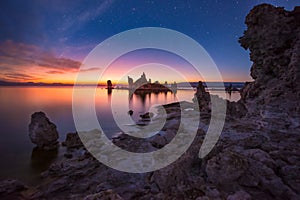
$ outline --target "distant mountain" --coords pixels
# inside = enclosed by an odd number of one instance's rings
[[[57,83],[49,83],[37,82],[39,83],[31,82],[13,82],[1,81],[0,79],[0,86],[73,86],[73,84],[69,84]]]

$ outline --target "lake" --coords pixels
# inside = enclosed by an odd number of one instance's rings
[[[2,163],[0,166],[0,179],[11,178],[16,178],[21,180],[28,184],[33,184],[39,182],[39,174],[43,171],[58,157],[64,155],[64,146],[57,151],[46,152],[35,149],[28,135],[28,127],[32,113],[39,111],[45,112],[49,119],[56,125],[60,136],[59,140],[64,141],[66,134],[70,132],[76,132],[72,114],[72,87],[0,87],[0,102],[1,108],[0,123],[1,127],[0,140],[0,155]],[[160,105],[175,102],[179,99],[191,102],[195,91],[193,90],[178,90],[176,94],[168,92],[167,93],[133,94],[131,97],[128,90],[113,90],[111,95],[104,87],[99,87],[96,93],[95,106],[98,118],[102,127],[109,137],[121,130],[112,122],[113,118],[110,103],[113,96],[116,107],[123,102],[129,105],[128,107],[134,111],[133,115],[133,119],[137,120],[140,114],[147,112],[152,105]],[[233,92],[231,96],[227,95],[227,100],[236,101],[240,98],[239,92]],[[213,91],[212,94],[218,94],[218,91]]]

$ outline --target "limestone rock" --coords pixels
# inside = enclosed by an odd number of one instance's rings
[[[207,92],[206,91],[204,87],[202,82],[200,80],[197,87],[197,90],[195,94],[193,99],[194,103],[198,103],[199,109],[201,111],[210,111],[209,105],[210,101],[210,94]]]
[[[58,144],[58,140],[59,136],[55,124],[51,122],[50,121],[47,117],[45,113],[41,112],[35,112],[31,117],[31,122],[29,125],[29,134],[31,141],[35,144],[40,148],[47,150],[56,148]]]
[[[255,117],[260,116],[261,120],[265,122],[267,126],[271,125],[274,130],[299,127],[300,113],[300,81],[300,17],[300,7],[295,7],[294,11],[287,11],[280,7],[275,7],[268,4],[262,4],[253,8],[247,16],[245,22],[248,27],[239,41],[244,48],[250,50],[250,58],[253,62],[251,69],[251,75],[254,80],[253,82],[249,82],[241,89],[241,100],[245,105],[248,111],[248,117],[254,116]]]

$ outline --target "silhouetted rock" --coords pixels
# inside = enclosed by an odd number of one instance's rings
[[[200,81],[199,80],[198,84],[196,93],[195,93],[193,101],[199,105],[199,110],[202,111],[210,111],[210,95],[207,91],[206,93],[205,87],[204,87],[202,82]]]
[[[46,113],[40,112],[35,112],[31,117],[31,122],[29,125],[29,135],[32,142],[32,143],[36,144],[39,148],[44,148],[42,149],[48,150],[56,148],[58,144],[58,141],[57,141],[59,137],[58,133],[56,129],[56,125],[49,121],[49,120],[45,114]]]
[[[83,145],[79,136],[77,132],[75,133],[69,133],[66,135],[66,139],[65,140],[62,144],[62,145],[67,147],[68,148],[75,148],[82,147]]]
[[[145,114],[140,115],[141,119],[144,120],[150,120],[154,115],[154,114],[150,112],[146,112]]]
[[[131,117],[132,116],[134,112],[133,110],[129,110],[128,113]]]

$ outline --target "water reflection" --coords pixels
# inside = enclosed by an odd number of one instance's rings
[[[33,112],[42,111],[46,113],[50,120],[56,124],[60,137],[60,141],[65,139],[66,133],[76,131],[72,114],[72,99],[73,87],[0,87],[0,105],[2,105],[0,119],[1,130],[0,139],[0,155],[2,160],[6,160],[0,166],[0,178],[9,178],[13,177],[30,182],[34,178],[39,177],[40,172],[47,168],[52,160],[63,155],[64,147],[51,152],[44,152],[37,149],[32,149],[32,144],[28,136],[28,125],[30,121],[30,117]],[[129,94],[129,90],[119,89],[108,90],[103,87],[98,87],[95,99],[95,106],[99,123],[107,134],[109,138],[121,131],[115,123],[110,102],[114,100],[114,112],[124,112],[126,116],[130,109],[134,111],[133,116],[134,121],[140,119],[139,115],[146,113],[154,105],[161,105],[175,102],[179,100],[191,101],[194,96],[195,90],[185,90],[179,89],[176,94],[171,92],[165,93],[159,93]],[[226,97],[232,101],[238,101],[240,97],[239,92],[232,91],[231,97]],[[88,87],[82,87],[82,105],[86,105],[86,99],[83,97]],[[212,94],[218,95],[218,91],[211,91]],[[124,110],[124,103],[130,106]]]
[[[170,91],[155,91],[143,90],[133,91],[128,91],[129,107],[129,109],[134,111],[132,117],[134,121],[138,121],[140,117],[139,116],[144,113],[149,112],[149,109],[154,105],[159,105],[168,103],[173,101],[176,97],[175,93],[174,93]],[[154,97],[154,98],[151,97],[155,96]]]
[[[107,95],[110,96],[111,96],[112,92],[112,88],[107,88]]]
[[[57,157],[59,152],[58,148],[51,150],[44,150],[40,148],[36,147],[32,149],[30,167],[31,165],[31,168],[34,172],[39,174],[40,173],[46,170],[50,165]]]

